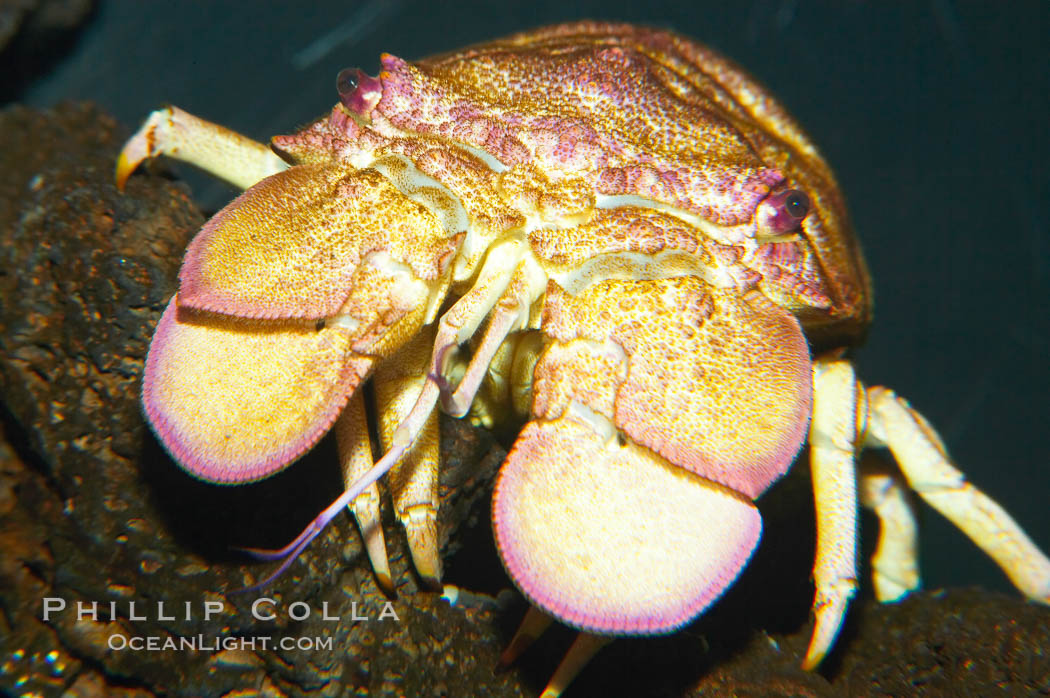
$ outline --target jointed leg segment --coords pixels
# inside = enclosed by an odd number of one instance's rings
[[[856,553],[856,482],[854,458],[857,447],[858,423],[864,417],[864,390],[856,379],[848,361],[818,361],[814,366],[814,405],[810,428],[811,465],[817,517],[817,542],[814,575],[816,590],[814,605],[816,625],[803,665],[807,669],[815,668],[831,647],[839,631],[845,611],[857,588]]]
[[[165,155],[194,165],[238,188],[247,189],[264,178],[286,169],[289,165],[265,144],[257,142],[229,129],[196,117],[176,107],[172,106],[152,112],[140,129],[126,144],[119,157],[116,172],[116,181],[119,189],[123,189],[126,180],[142,161],[160,155]]]
[[[817,590],[814,605],[816,627],[803,667],[814,669],[834,642],[848,603],[856,588],[855,535],[856,478],[859,471],[861,502],[875,511],[880,521],[879,543],[872,562],[876,597],[881,601],[896,601],[920,586],[916,548],[917,530],[914,509],[905,489],[905,484],[947,518],[996,561],[1019,590],[1032,600],[1050,604],[1050,560],[999,505],[971,484],[951,462],[942,441],[925,419],[900,397],[884,387],[865,388],[855,378],[847,361],[816,361],[814,369],[814,402],[810,440],[818,532],[814,576]],[[900,472],[865,464],[854,466],[856,457],[864,446],[890,448]]]
[[[437,412],[431,412],[414,444],[390,471],[388,482],[395,513],[405,529],[414,564],[423,582],[433,588],[439,588],[442,571],[437,535],[438,479],[440,452],[440,438]],[[378,411],[380,440],[384,451],[390,448],[393,432],[412,408],[427,382],[427,371],[434,339],[433,327],[428,327],[377,368],[373,378]]]
[[[897,601],[920,587],[917,546],[918,542],[918,531],[916,514],[913,502],[907,491],[907,483],[897,469],[882,468],[868,463],[866,459],[858,464],[860,503],[875,512],[879,520],[878,542],[871,563],[874,590],[877,599],[882,602]]]
[[[909,484],[922,498],[959,528],[999,565],[1018,589],[1031,599],[1050,604],[1050,560],[1038,548],[1003,508],[967,481],[962,473],[953,466],[939,437],[926,420],[905,401],[886,388],[874,387],[868,390],[871,407],[870,431],[874,439],[891,450]]]
[[[372,466],[373,460],[367,420],[362,394],[359,390],[353,395],[337,421],[335,427],[340,463],[345,487],[349,487]],[[395,593],[383,533],[380,510],[381,499],[378,484],[374,482],[351,503],[351,509],[356,519],[379,586],[388,595]]]

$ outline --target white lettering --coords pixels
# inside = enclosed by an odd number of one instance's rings
[[[224,603],[220,601],[207,601],[203,603],[205,609],[204,616],[204,621],[210,620],[212,615],[215,613],[221,613],[224,609]]]
[[[297,621],[305,620],[310,616],[311,610],[306,602],[298,601],[289,605],[288,612],[289,617]],[[303,611],[297,616],[297,607],[302,607]]]
[[[384,605],[378,619],[381,621],[391,618],[397,621],[401,621],[395,610],[391,602],[387,601]]]
[[[64,610],[66,607],[66,602],[64,599],[56,597],[44,597],[43,620],[46,622],[50,620],[50,614],[53,612],[58,612]]]
[[[84,620],[87,616],[93,621],[98,621],[97,612],[97,602],[90,602],[90,611],[85,613],[85,603],[78,601],[77,604],[78,611],[77,612],[77,620]]]
[[[276,615],[272,613],[265,615],[261,612],[260,608],[263,603],[268,603],[272,606],[275,602],[272,598],[262,597],[254,601],[251,608],[251,612],[254,618],[261,621],[270,621],[275,619]]]

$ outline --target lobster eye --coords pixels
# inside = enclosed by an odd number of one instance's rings
[[[797,190],[791,190],[785,198],[783,205],[784,211],[793,219],[800,221],[808,214],[810,205],[808,198],[805,194]]]
[[[352,112],[362,117],[369,118],[372,110],[382,97],[382,83],[380,78],[370,76],[358,68],[345,68],[338,73],[336,80],[336,87],[342,104]]]
[[[796,189],[787,189],[770,195],[762,205],[762,214],[760,218],[760,227],[768,234],[775,236],[791,233],[799,229],[801,222],[808,214],[811,208],[810,200],[804,192]]]
[[[338,73],[336,80],[337,91],[342,100],[348,97],[358,88],[359,83],[358,74],[360,69],[352,68],[345,68]]]

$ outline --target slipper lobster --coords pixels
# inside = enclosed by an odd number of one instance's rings
[[[348,504],[360,525],[380,586],[391,588],[375,480],[385,475],[420,578],[439,587],[442,568],[436,541],[438,446],[437,409],[487,425],[521,417],[527,420],[499,473],[492,507],[496,541],[508,574],[534,607],[507,652],[508,661],[555,618],[583,631],[545,692],[556,696],[608,637],[674,632],[704,611],[734,582],[759,542],[763,523],[753,501],[786,472],[808,439],[817,515],[815,631],[802,665],[814,669],[832,645],[857,584],[857,504],[873,507],[882,525],[872,566],[877,597],[894,600],[919,586],[910,487],[971,537],[1030,599],[1050,603],[1050,563],[1012,519],[957,471],[932,426],[893,391],[861,384],[844,350],[859,342],[873,315],[869,276],[833,174],[810,140],[769,93],[728,60],[681,35],[626,25],[585,22],[544,28],[412,63],[384,53],[378,77],[351,68],[338,74],[336,107],[300,132],[261,144],[173,107],[154,112],[120,153],[118,185],[146,158],[164,155],[187,161],[246,190],[200,230],[186,251],[177,292],[159,322],[144,371],[143,402],[151,426],[180,467],[209,482],[236,484],[264,478],[290,465],[334,427],[347,490],[286,548],[259,554],[288,564]],[[864,447],[888,447],[900,467],[893,473],[867,471],[855,458]],[[382,457],[374,462],[361,386],[374,383]]]

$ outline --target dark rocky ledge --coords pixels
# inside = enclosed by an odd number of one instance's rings
[[[572,636],[558,629],[506,674],[491,671],[524,607],[499,568],[488,532],[487,499],[503,450],[490,436],[453,419],[444,421],[445,453],[441,526],[448,580],[474,592],[469,603],[451,606],[436,594],[419,590],[406,559],[402,534],[387,520],[387,533],[399,594],[392,606],[401,621],[378,620],[383,603],[348,517],[340,517],[265,594],[278,601],[279,617],[270,624],[256,621],[248,608],[257,595],[231,593],[272,569],[231,552],[233,546],[275,547],[289,539],[339,492],[333,449],[327,441],[296,466],[261,483],[239,487],[212,487],[183,474],[163,452],[143,422],[138,401],[139,377],[152,328],[173,290],[183,247],[203,220],[183,185],[150,169],[132,178],[123,196],[112,185],[114,158],[127,131],[93,106],[68,104],[46,112],[14,107],[0,113],[0,384],[7,441],[0,444],[0,692],[85,696],[315,695],[536,695]],[[670,637],[618,641],[599,654],[569,695],[1016,695],[1050,692],[1050,611],[1016,598],[979,591],[925,592],[894,606],[881,606],[863,597],[856,602],[838,647],[818,674],[798,669],[808,638],[813,524],[806,469],[798,467],[761,502],[767,533],[755,560],[725,599],[689,629]],[[106,643],[114,633],[132,637],[332,637],[332,648],[320,650],[114,651]],[[69,607],[44,623],[41,611],[46,597],[63,598]],[[304,621],[290,621],[285,610],[299,600],[315,609]],[[99,619],[76,619],[76,602],[99,603]],[[223,601],[226,612],[204,619],[204,601]],[[338,621],[321,618],[324,602]]]

